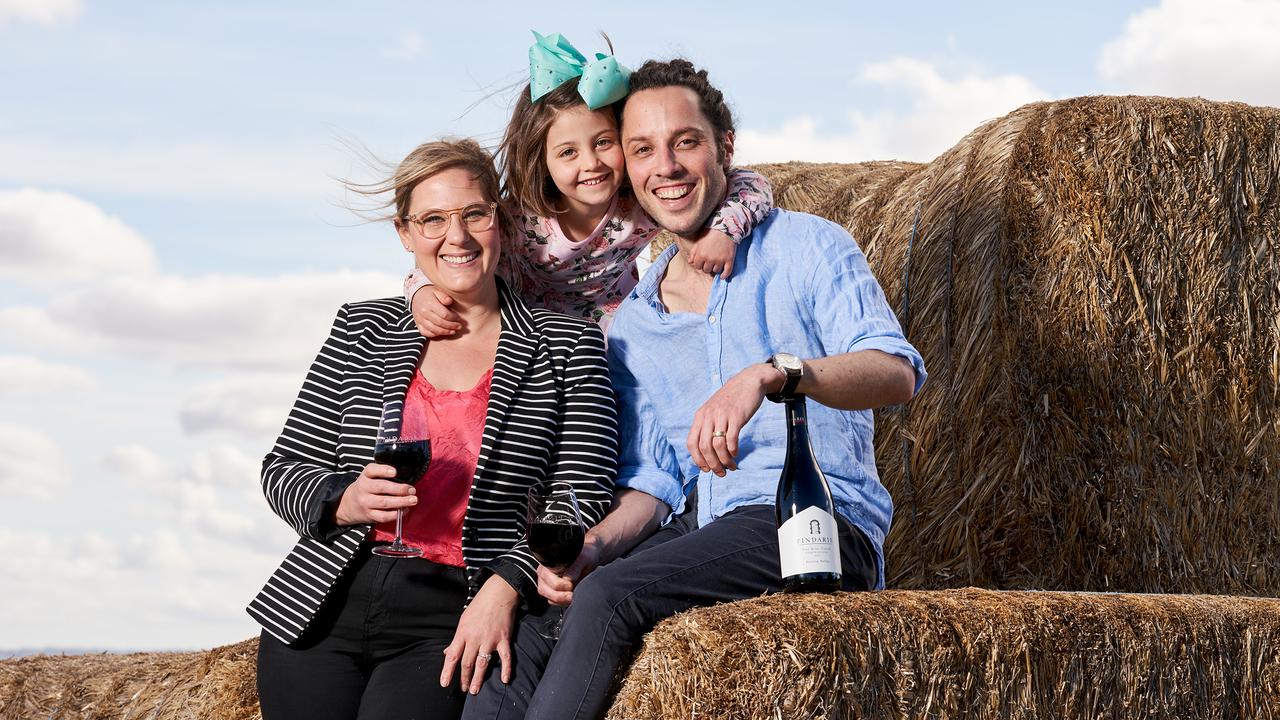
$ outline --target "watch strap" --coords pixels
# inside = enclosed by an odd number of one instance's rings
[[[765,397],[769,400],[776,403],[782,403],[794,397],[795,390],[801,378],[802,373],[798,371],[790,371],[778,365],[771,356],[767,363],[784,374],[784,384],[777,392],[767,393]]]

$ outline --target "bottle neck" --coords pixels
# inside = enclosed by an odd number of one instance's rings
[[[805,395],[796,395],[784,401],[788,433],[788,445],[789,449],[803,448],[808,450],[809,440],[807,425],[807,413]]]

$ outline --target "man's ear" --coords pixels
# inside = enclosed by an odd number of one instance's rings
[[[735,138],[733,130],[726,133],[722,143],[722,164],[726,173],[731,169],[732,165],[734,150],[734,140]]]

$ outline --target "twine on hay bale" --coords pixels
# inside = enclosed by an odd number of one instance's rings
[[[1280,600],[1203,596],[1125,595],[965,590],[776,595],[684,613],[662,622],[646,639],[607,717],[611,720],[686,720],[692,718],[735,718],[741,720],[868,718],[1115,718],[1280,718]]]
[[[260,718],[256,693],[256,658],[257,638],[203,652],[175,653],[98,654],[75,656],[35,656],[0,661],[0,719],[98,720],[134,718],[152,720],[255,720]]]
[[[928,165],[872,163],[853,165],[767,165],[757,168],[773,181],[779,206],[818,213],[847,227],[863,248],[893,307],[909,322],[905,330],[931,371],[929,384],[908,406],[878,412],[876,447],[881,476],[898,505],[887,545],[890,587],[939,588],[973,585],[995,588],[1280,595],[1280,110],[1191,99],[1093,97],[1029,105],[980,127]]]

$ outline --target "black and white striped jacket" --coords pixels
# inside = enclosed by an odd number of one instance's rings
[[[525,542],[525,494],[533,484],[551,480],[573,483],[589,526],[601,520],[611,501],[618,447],[615,402],[606,368],[603,335],[596,325],[545,310],[531,310],[499,281],[502,323],[482,440],[463,526],[462,545],[471,598],[491,572],[502,576],[526,598],[536,597],[535,564]],[[298,532],[301,538],[246,610],[268,633],[289,644],[297,639],[311,622],[335,582],[370,531],[371,525],[334,527],[331,514],[343,492],[371,460],[383,400],[402,402],[426,342],[414,325],[403,297],[344,304],[311,368],[275,447],[263,460],[263,491],[272,509]]]

